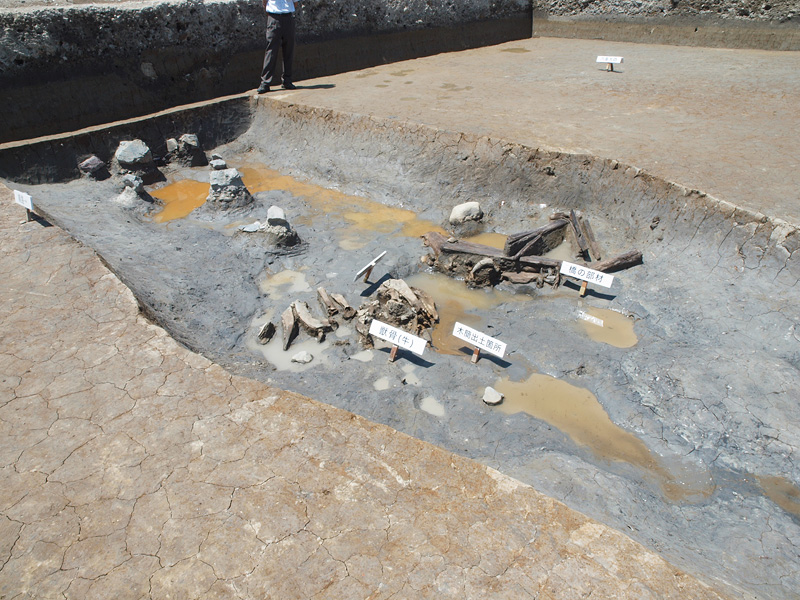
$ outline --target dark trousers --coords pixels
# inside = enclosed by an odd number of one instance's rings
[[[292,82],[292,65],[295,42],[295,19],[293,13],[280,14],[276,13],[267,13],[266,49],[261,78],[262,84],[271,85],[274,77],[279,47],[283,56],[283,72],[282,77],[284,84]]]

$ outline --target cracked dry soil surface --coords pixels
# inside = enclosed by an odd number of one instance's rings
[[[0,555],[0,598],[196,598],[507,597],[571,598],[588,594],[624,598],[723,598],[632,540],[493,470],[347,412],[233,374],[182,347],[139,314],[134,297],[91,251],[56,227],[19,223],[21,212],[6,188],[0,189],[0,277]]]

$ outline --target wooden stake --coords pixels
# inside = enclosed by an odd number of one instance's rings
[[[26,209],[26,222],[30,222],[33,220],[33,216],[31,211],[28,209]]]
[[[389,362],[391,363],[395,361],[397,352],[399,348],[398,345],[393,345],[389,356]]]
[[[472,355],[471,362],[474,364],[478,362],[479,358],[480,350],[479,348],[475,348]]]
[[[584,297],[586,293],[588,285],[588,281],[582,281],[581,287],[580,290],[580,297]]]
[[[367,283],[371,274],[373,270],[374,266],[370,266],[372,267],[369,267],[365,274],[363,281],[365,283]]]

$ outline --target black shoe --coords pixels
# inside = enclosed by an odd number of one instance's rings
[[[259,94],[267,93],[271,90],[269,85],[262,84],[258,87],[257,92]]]
[[[284,82],[282,87],[287,90],[294,90],[298,88],[291,82]]]

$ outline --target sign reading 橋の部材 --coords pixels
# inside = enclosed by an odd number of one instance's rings
[[[370,335],[373,335],[388,342],[394,346],[408,350],[422,357],[427,341],[417,336],[377,320],[373,319],[369,331]]]
[[[34,211],[34,205],[33,207],[32,197],[28,194],[14,189],[14,195],[16,203],[22,206],[29,211]]]
[[[506,350],[506,343],[500,341],[457,321],[454,326],[453,336],[465,341],[479,349],[487,352],[502,358]]]
[[[613,282],[614,276],[582,266],[565,261],[563,261],[560,269],[560,273],[572,277],[591,283],[597,284],[603,287],[610,288]]]

